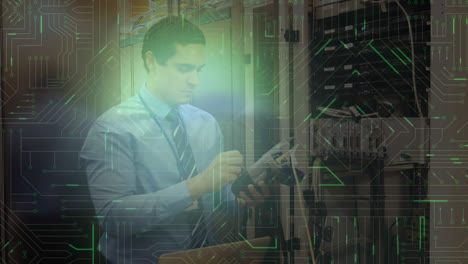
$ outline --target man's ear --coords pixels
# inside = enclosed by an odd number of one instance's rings
[[[150,72],[154,71],[156,66],[156,60],[152,52],[151,51],[147,51],[145,54],[145,61],[148,68]]]

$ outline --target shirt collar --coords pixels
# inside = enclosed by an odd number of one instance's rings
[[[172,109],[172,107],[158,98],[150,92],[146,85],[146,83],[144,83],[142,88],[139,93],[152,112],[158,116],[160,118],[164,119]]]

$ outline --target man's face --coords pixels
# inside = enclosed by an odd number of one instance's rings
[[[150,67],[150,78],[153,79],[153,89],[157,97],[170,105],[185,104],[190,102],[194,89],[199,83],[199,73],[205,64],[205,46],[201,44],[189,44],[184,46],[179,44],[175,44],[176,52],[174,56],[168,59],[167,63],[165,65],[161,65],[154,61],[153,67]]]

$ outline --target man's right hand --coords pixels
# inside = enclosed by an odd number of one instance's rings
[[[229,151],[221,153],[216,156],[208,167],[208,168],[198,175],[192,178],[187,180],[188,189],[194,201],[204,194],[218,191],[230,182],[236,180],[243,166],[243,157],[238,150],[233,151]]]

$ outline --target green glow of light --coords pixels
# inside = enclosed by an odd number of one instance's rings
[[[397,50],[411,63],[412,63],[412,61],[401,49],[397,47]]]
[[[424,216],[421,216],[419,220],[419,249],[423,248],[422,247],[422,237],[421,232],[422,234],[422,227],[421,229],[422,222],[424,222],[423,226],[424,232],[425,235],[425,220]]]
[[[325,166],[318,166],[320,167],[314,166],[310,166],[307,168],[316,169],[325,169],[339,182],[341,183],[337,184],[320,184],[320,186],[345,186],[345,184],[338,178],[336,174],[327,167]]]
[[[312,113],[311,113],[304,119],[304,123],[306,121],[311,117]]]
[[[394,53],[394,50],[391,50],[392,53],[405,65],[407,65],[405,61],[399,56],[398,55],[395,51]]]
[[[362,114],[366,114],[357,104],[356,107]]]
[[[323,110],[318,114],[320,115],[316,115],[318,116],[314,118],[317,119],[323,114],[324,110],[325,111],[335,102],[337,98],[335,97]]]
[[[40,17],[40,34],[44,33],[43,32],[42,25],[43,22],[42,21],[42,14]]]
[[[371,43],[370,41],[369,45],[379,56],[380,57],[387,63],[387,66],[388,64],[390,68],[391,67],[398,75],[399,73],[387,59],[379,52],[372,46],[372,42],[375,40],[371,40]]]
[[[72,98],[68,98],[70,99],[64,104],[67,105],[73,98],[74,96],[75,98],[75,94],[74,94],[70,97]]]
[[[268,35],[266,28],[264,33],[265,37],[270,38],[274,37],[274,35]]]
[[[268,93],[263,93],[259,95],[270,95],[278,86],[278,84],[274,86]]]
[[[333,145],[325,138],[323,138],[329,145],[333,147]]]
[[[413,127],[415,126],[411,123],[413,122],[411,122],[405,117],[402,117]]]
[[[77,251],[92,251],[92,263],[94,264],[95,262],[94,252],[95,248],[94,237],[94,224],[92,224],[92,231],[91,246],[92,244],[91,248],[78,248],[70,244],[68,244],[70,247]],[[107,237],[107,232],[106,234],[106,239]]]
[[[4,248],[8,246],[11,242],[11,241],[7,242],[3,247]]]
[[[276,235],[275,237],[275,246],[271,247],[258,247],[254,246],[240,233],[238,233],[251,248],[256,249],[276,249],[278,246],[278,239]]]
[[[8,33],[8,35],[13,36],[17,35],[15,34],[17,33]]]
[[[332,40],[333,39],[329,39],[315,54],[315,56],[319,54]]]
[[[215,188],[215,171],[214,167],[212,171],[212,175],[213,181],[212,179],[213,186],[212,186],[214,190]],[[212,193],[213,199],[213,211],[214,211],[220,206],[219,203],[216,207],[214,203],[215,199],[215,194],[214,192]],[[221,156],[220,157],[221,159]],[[221,171],[221,168],[220,169]]]
[[[81,185],[79,184],[66,184],[67,187],[78,187]]]
[[[453,17],[453,33],[455,36],[455,17]]]
[[[396,237],[397,243],[397,254],[398,256],[400,252],[399,245],[399,236],[397,233],[397,239]]]
[[[107,46],[109,44],[107,44],[97,53],[100,54],[101,54]]]
[[[213,212],[218,209],[221,205],[222,201],[222,192],[219,192],[219,201],[218,205],[215,205],[215,194],[213,191],[212,196],[212,208]],[[222,141],[224,139],[220,139],[219,150],[219,154],[220,152],[221,154],[223,145],[224,145]],[[214,167],[212,171],[213,183],[213,189],[215,188],[214,183],[215,172]],[[222,176],[222,166],[220,166],[219,172],[220,180]],[[221,179],[219,182],[220,186],[219,186],[221,190]],[[222,156],[220,156],[221,160],[220,163],[223,164],[221,163],[222,159]]]
[[[344,42],[340,40],[340,41],[345,48],[348,49],[350,48],[344,43]]]

